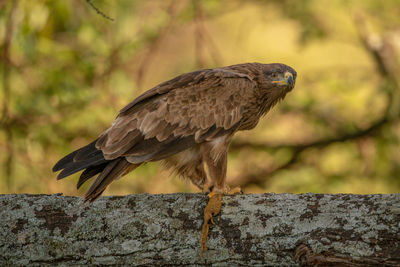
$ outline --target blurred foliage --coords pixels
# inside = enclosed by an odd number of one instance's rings
[[[114,21],[107,20],[85,1],[45,1],[13,0],[0,2],[0,106],[1,131],[0,136],[0,193],[63,193],[73,195],[81,194],[87,187],[77,192],[75,186],[78,176],[57,182],[51,168],[58,159],[94,139],[109,126],[119,110],[142,92],[181,73],[204,67],[212,67],[247,62],[281,62],[294,67],[299,72],[295,90],[263,120],[255,130],[238,134],[232,145],[228,167],[229,183],[244,185],[246,192],[267,192],[382,193],[399,192],[400,188],[399,58],[400,54],[400,6],[398,0],[365,0],[233,1],[228,0],[122,1],[89,1]],[[169,174],[158,164],[150,163],[112,184],[105,194],[198,192],[192,185],[177,178],[170,179]]]

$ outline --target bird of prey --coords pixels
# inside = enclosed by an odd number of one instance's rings
[[[264,115],[289,92],[294,88],[297,72],[287,65],[276,63],[271,64],[247,63],[211,69],[205,69],[183,74],[160,84],[142,94],[122,109],[111,126],[100,135],[96,140],[64,157],[55,164],[52,171],[60,171],[58,179],[64,178],[74,173],[84,170],[77,184],[77,188],[93,176],[99,174],[84,196],[85,201],[94,201],[101,195],[109,184],[146,162],[163,161],[167,167],[172,169],[181,176],[189,179],[204,192],[223,194],[231,191],[226,183],[227,157],[230,141],[237,131],[254,129],[260,118]],[[207,164],[209,179],[205,170]]]

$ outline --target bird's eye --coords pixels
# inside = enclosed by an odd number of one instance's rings
[[[270,79],[274,79],[278,78],[278,74],[277,72],[267,71],[263,73],[265,74],[264,75],[268,77]]]

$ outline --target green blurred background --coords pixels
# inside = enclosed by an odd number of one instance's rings
[[[242,186],[247,193],[273,192],[370,193],[400,192],[400,124],[399,119],[400,101],[399,84],[400,62],[400,4],[398,0],[285,0],[254,1],[216,0],[93,1],[75,0],[62,1],[14,0],[0,2],[0,123],[0,193],[63,193],[69,195],[81,195],[88,185],[77,191],[75,187],[79,174],[58,182],[51,169],[56,161],[68,153],[91,141],[110,125],[119,110],[142,92],[181,73],[194,70],[247,62],[273,63],[278,62],[288,64],[297,70],[298,76],[295,90],[263,119],[254,131],[237,133],[231,148],[228,167],[229,184]],[[198,192],[191,184],[171,175],[156,163],[150,163],[112,184],[105,194]],[[96,11],[104,12],[112,21]]]

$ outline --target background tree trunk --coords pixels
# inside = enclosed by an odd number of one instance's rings
[[[85,265],[89,264],[106,265],[171,265],[175,266],[210,265],[230,266],[239,265],[264,266],[298,266],[303,265],[326,266],[400,266],[400,194],[380,195],[265,194],[224,196],[221,213],[215,217],[216,226],[211,226],[208,243],[208,252],[200,254],[200,239],[204,208],[208,199],[202,194],[182,194],[154,195],[143,194],[120,197],[103,197],[91,205],[83,205],[81,198],[56,195],[0,195],[0,265]]]

